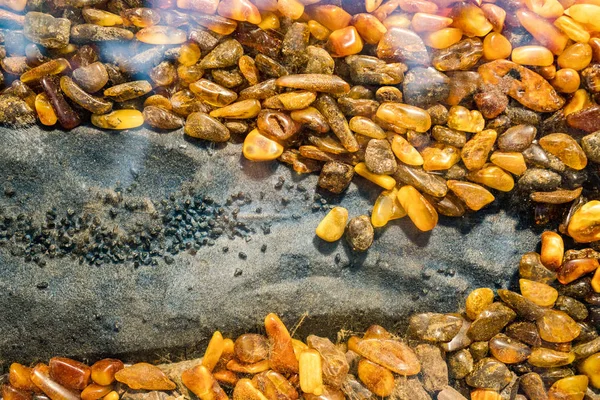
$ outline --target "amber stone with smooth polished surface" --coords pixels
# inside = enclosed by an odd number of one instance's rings
[[[398,190],[398,199],[401,205],[404,209],[411,220],[420,231],[430,231],[437,225],[438,219],[438,214],[432,204],[412,186],[404,186]]]
[[[296,374],[299,370],[298,361],[295,355],[290,334],[286,327],[277,315],[273,313],[269,313],[265,318],[264,324],[267,335],[271,341],[272,344],[270,356],[270,363],[273,370],[282,374]]]
[[[85,364],[78,361],[62,357],[54,357],[49,360],[50,374],[51,378],[60,384],[70,389],[82,390],[89,384],[91,373],[91,368]]]

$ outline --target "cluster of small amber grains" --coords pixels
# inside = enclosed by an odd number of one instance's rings
[[[215,331],[202,358],[161,365],[142,363],[127,365],[116,359],[103,359],[89,366],[73,359],[57,357],[31,367],[16,363],[11,364],[7,383],[2,386],[2,400],[170,400],[196,398],[203,400],[283,400],[373,400],[386,397],[393,400],[598,400],[600,385],[600,254],[592,249],[564,251],[561,235],[547,231],[542,235],[541,254],[530,252],[522,256],[519,267],[520,293],[504,289],[477,288],[470,293],[461,312],[445,314],[430,312],[412,315],[406,324],[393,333],[377,325],[370,326],[364,334],[340,334],[336,343],[325,337],[310,335],[304,341],[294,338],[276,314],[267,315],[264,322],[265,335],[253,333],[243,334],[234,341]]]
[[[298,173],[320,172],[319,187],[334,193],[344,193],[355,174],[384,189],[370,216],[356,216],[346,230],[353,249],[364,250],[370,246],[374,229],[407,214],[419,230],[428,231],[436,226],[439,214],[456,217],[483,208],[495,199],[493,191],[508,192],[518,188],[530,200],[545,207],[570,209],[563,230],[581,243],[600,240],[600,203],[582,191],[600,161],[600,27],[600,1],[596,0],[182,0],[0,0],[0,22],[6,28],[0,62],[7,87],[0,96],[0,123],[16,126],[39,122],[71,130],[89,118],[98,128],[122,130],[145,124],[164,131],[182,128],[189,137],[224,143],[233,135],[243,140],[243,155],[254,162],[279,160],[291,164]],[[335,224],[324,223],[319,237],[335,241],[345,232],[344,209],[336,209]]]

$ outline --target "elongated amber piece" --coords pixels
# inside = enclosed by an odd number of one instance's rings
[[[360,339],[353,335],[347,342],[348,349],[385,368],[391,371],[404,376],[410,376],[418,374],[421,370],[421,366],[416,354],[409,346],[397,340],[391,339]]]
[[[392,14],[383,20],[382,23],[387,29],[391,29],[392,27],[405,28],[409,28],[411,24],[410,18],[405,14]]]
[[[533,349],[529,358],[528,363],[536,367],[545,368],[558,367],[570,364],[574,361],[575,357],[574,353],[563,352],[545,348],[538,347]]]
[[[493,60],[502,59],[506,58],[510,56],[512,51],[512,46],[508,39],[500,33],[496,32],[491,32],[484,38],[483,43],[483,54],[484,58],[491,61]]]
[[[56,81],[51,76],[44,76],[40,81],[42,87],[56,113],[59,123],[66,129],[73,129],[81,123],[81,120],[79,116],[66,101]]]
[[[568,41],[568,37],[554,26],[551,22],[529,10],[525,9],[519,9],[516,13],[518,19],[522,26],[538,41],[556,55],[560,55],[566,47]]]
[[[202,365],[198,365],[183,372],[181,376],[182,383],[191,391],[202,400],[226,400],[228,397],[207,368]]]
[[[563,284],[567,284],[575,280],[584,275],[597,270],[600,265],[597,259],[588,258],[590,259],[581,258],[583,259],[576,259],[570,260],[565,262],[558,271],[557,275],[557,279]]]
[[[544,18],[553,19],[563,15],[564,9],[561,3],[557,0],[525,0],[525,5],[532,11],[538,15]]]
[[[206,79],[201,79],[189,85],[189,89],[201,100],[206,103],[216,107],[223,107],[229,105],[237,99],[238,95],[233,91]]]
[[[393,152],[398,159],[404,163],[408,165],[415,166],[423,165],[424,161],[423,158],[416,148],[411,145],[405,138],[400,135],[394,135],[391,146]]]
[[[350,85],[338,76],[336,76],[325,74],[297,74],[279,77],[276,81],[276,86],[312,91],[336,94],[344,94],[350,91]]]
[[[405,129],[411,129],[420,132],[426,132],[431,126],[431,117],[427,111],[417,107],[405,104],[391,102],[387,102],[380,105],[376,113],[376,116],[385,122],[399,127]]]
[[[10,385],[4,384],[0,386],[0,393],[2,396],[3,400],[31,400],[32,396],[30,392],[25,391],[16,388]]]
[[[304,109],[311,105],[315,101],[317,96],[315,92],[303,91],[299,91],[297,92],[289,92],[276,95],[264,100],[263,105],[266,108],[271,108],[289,110],[299,110]]]
[[[458,3],[454,6],[450,15],[453,19],[452,26],[461,30],[466,35],[471,37],[476,36],[482,37],[488,34],[493,28],[492,24],[487,20],[482,10],[474,4],[464,2],[466,3]]]
[[[549,285],[543,283],[525,279],[520,279],[519,281],[521,293],[524,297],[530,300],[539,306],[548,307],[552,307],[558,297],[558,291]]]
[[[396,184],[395,179],[390,176],[386,175],[377,174],[370,172],[365,163],[361,162],[355,166],[355,172],[366,179],[386,189],[391,190]]]
[[[266,332],[272,344],[270,356],[270,363],[273,370],[282,374],[295,374],[299,372],[298,361],[295,355],[291,337],[289,332],[283,323],[276,314],[270,313],[265,318],[264,324]]]
[[[576,376],[571,376],[557,380],[550,388],[548,392],[548,400],[583,400],[587,390],[589,381],[587,376],[583,375],[574,375]]]
[[[213,377],[217,382],[233,387],[236,385],[239,380],[238,374],[234,372],[224,369],[220,369],[222,370],[217,370],[213,372]]]
[[[591,285],[593,290],[597,293],[600,293],[600,268],[598,268],[595,273],[591,281]]]
[[[81,400],[97,400],[109,394],[112,390],[112,386],[105,386],[99,385],[95,383],[92,383],[85,388],[81,393]]]
[[[154,45],[167,45],[180,44],[186,42],[187,38],[185,31],[171,27],[155,25],[142,29],[136,33],[136,38],[141,42]]]
[[[348,217],[348,211],[342,207],[334,207],[322,220],[316,228],[316,235],[323,240],[330,242],[334,242],[338,240],[343,236]]]
[[[428,32],[423,35],[423,40],[426,45],[435,49],[444,49],[449,47],[457,43],[461,40],[463,33],[460,29],[451,27],[447,27],[433,32]]]
[[[330,34],[326,46],[330,53],[334,57],[344,57],[350,55],[359,53],[363,47],[363,41],[355,26],[349,26],[335,31]]]
[[[540,146],[546,151],[556,156],[566,165],[573,169],[580,170],[584,168],[587,164],[587,157],[578,143],[569,135],[562,133],[552,133],[541,138],[539,141]]]
[[[311,349],[301,352],[299,359],[299,374],[300,386],[303,392],[313,394],[319,397],[323,392],[323,376],[321,356],[317,350]]]
[[[406,185],[398,190],[398,199],[401,205],[411,220],[420,231],[431,231],[437,224],[438,220],[438,216],[437,212],[431,203],[429,203],[414,187]]]
[[[270,368],[270,364],[268,360],[264,360],[249,364],[245,364],[241,363],[235,359],[233,359],[228,362],[226,366],[228,370],[235,372],[247,374],[253,374],[260,373],[266,371]]]
[[[529,46],[525,46],[514,48],[511,57],[512,61],[518,64],[534,66],[551,66],[554,62],[554,56],[550,50],[542,46],[537,46],[531,45]]]
[[[220,358],[223,351],[224,346],[224,342],[222,334],[218,331],[215,331],[210,341],[209,342],[203,357],[202,364],[204,366],[210,371],[212,372]]]
[[[248,0],[222,0],[218,5],[217,12],[220,16],[232,19],[238,21],[246,21],[253,24],[259,24],[262,20],[260,13],[257,7]]]
[[[564,33],[572,40],[576,42],[584,43],[588,43],[590,39],[590,33],[586,31],[584,27],[579,23],[570,17],[566,15],[562,15],[554,21],[554,25],[558,28]]]
[[[494,196],[483,187],[473,183],[463,181],[449,180],[447,182],[448,188],[454,192],[460,199],[464,201],[467,206],[474,211],[478,211],[486,205],[494,201]]]
[[[551,231],[544,231],[541,236],[541,247],[540,258],[545,267],[553,271],[555,271],[559,269],[563,262],[564,250],[564,243],[562,237],[558,233]]]
[[[64,71],[68,68],[70,68],[70,64],[66,59],[62,58],[58,58],[47,62],[37,67],[33,68],[26,72],[21,75],[20,80],[24,83],[34,83],[39,81],[43,77],[49,75],[55,75],[59,74]]]
[[[18,389],[26,391],[39,391],[38,387],[32,382],[31,378],[32,368],[23,365],[18,363],[13,363],[10,365],[8,378],[10,385]]]
[[[406,216],[406,212],[400,204],[397,195],[397,189],[395,188],[391,190],[384,190],[377,199],[374,205],[371,216],[371,222],[374,227],[384,227],[389,221],[401,218]]]
[[[36,96],[35,102],[35,106],[36,112],[40,121],[43,125],[50,126],[55,125],[58,119],[56,113],[49,100],[45,93],[41,93]]]
[[[143,114],[140,111],[132,109],[123,109],[121,110],[117,110],[107,114],[93,114],[91,118],[92,124],[100,128],[106,129],[117,130],[133,129],[142,126],[144,122]]]
[[[468,173],[467,178],[472,181],[500,191],[507,192],[511,191],[514,187],[514,180],[512,176],[496,165],[489,164],[478,170],[470,172]]]
[[[356,116],[349,120],[349,128],[354,132],[366,136],[377,139],[383,139],[387,138],[387,136],[383,129],[376,124],[370,119],[362,116]]]
[[[254,129],[245,138],[243,146],[243,153],[246,158],[252,161],[271,161],[276,159],[282,154],[284,149],[282,145],[277,142],[266,137],[259,132],[258,129]]]
[[[489,346],[491,354],[500,361],[506,364],[516,364],[525,361],[529,356],[531,352],[528,346],[503,334],[498,334],[489,341]]]
[[[172,390],[176,388],[176,384],[169,379],[164,372],[155,366],[147,363],[137,363],[116,372],[115,377],[116,381],[126,384],[130,389],[157,390]]]
[[[592,4],[574,4],[566,10],[566,14],[567,14],[576,21],[586,26],[592,30],[597,32],[600,31],[600,5]]]
[[[116,14],[103,10],[92,8],[84,8],[82,11],[82,15],[86,22],[97,25],[104,26],[109,26],[107,27],[122,25],[124,21],[122,17]]]
[[[394,378],[392,373],[387,369],[366,359],[361,359],[358,364],[358,378],[364,383],[365,387],[379,397],[386,397],[390,395],[394,388]]]
[[[60,85],[62,92],[74,102],[83,108],[93,113],[100,114],[104,114],[110,112],[112,109],[112,103],[101,98],[93,96],[87,93],[68,76],[63,76],[60,80]]]
[[[76,393],[66,388],[50,378],[50,367],[44,364],[38,364],[33,369],[31,375],[31,381],[52,400],[76,400],[80,398]]]
[[[453,20],[451,18],[434,14],[430,14],[421,12],[418,12],[413,15],[411,22],[412,27],[415,32],[436,31],[447,27],[452,24]]]
[[[209,115],[215,118],[223,118],[244,119],[253,118],[257,116],[261,109],[261,105],[259,101],[254,99],[247,100],[242,100],[224,107],[212,111]]]
[[[333,31],[347,27],[351,23],[352,16],[342,8],[337,6],[328,4],[324,5],[318,4],[307,8],[307,14],[314,20],[318,22],[330,30]]]
[[[578,71],[582,70],[589,65],[592,59],[592,49],[590,45],[586,43],[576,43],[567,47],[564,51],[557,59],[558,65],[562,68],[570,68]]]

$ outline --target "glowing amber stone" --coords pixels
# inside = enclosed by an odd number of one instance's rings
[[[541,318],[536,319],[536,324],[541,338],[547,342],[556,343],[562,343],[569,342],[578,337],[581,331],[581,327],[566,313],[558,310],[549,309],[544,312]]]
[[[198,365],[183,372],[181,378],[182,383],[191,391],[202,400],[226,400],[228,397],[207,368],[202,365]]]
[[[544,231],[541,236],[541,247],[540,258],[545,267],[553,271],[555,271],[559,269],[563,262],[564,250],[564,243],[562,237],[558,233],[551,231]]]
[[[554,55],[560,55],[566,47],[568,41],[568,37],[554,26],[551,22],[529,10],[525,9],[519,9],[516,13],[518,19],[522,26],[538,41],[549,49]]]
[[[117,110],[107,114],[93,114],[91,118],[92,124],[100,128],[106,129],[119,130],[132,129],[143,125],[144,121],[143,115],[140,111],[132,109],[123,109],[121,110]]]
[[[295,355],[291,337],[289,332],[281,320],[276,314],[270,313],[265,317],[264,324],[267,335],[271,342],[270,363],[273,370],[282,374],[297,374],[299,371],[298,361]]]
[[[233,359],[228,362],[226,366],[228,370],[235,372],[246,374],[253,374],[260,373],[266,371],[270,368],[269,362],[268,360],[264,360],[253,363],[248,364],[244,364],[235,359]]]
[[[258,8],[248,0],[221,0],[216,11],[220,16],[232,19],[238,21],[246,21],[253,24],[259,24],[262,20]]]
[[[588,43],[590,39],[590,33],[586,31],[584,27],[579,23],[568,16],[562,15],[554,21],[554,25],[558,28],[564,33],[572,40],[576,42],[584,43]]]
[[[404,163],[408,165],[414,166],[418,166],[423,165],[423,158],[416,148],[411,145],[405,138],[399,135],[394,135],[391,146],[393,152],[398,159]]]
[[[299,373],[300,387],[304,393],[308,393],[320,396],[323,392],[323,376],[321,356],[317,350],[311,349],[301,352],[299,359]]]
[[[515,175],[521,175],[527,168],[524,158],[522,154],[518,152],[504,152],[496,151],[490,156],[490,161],[494,164]]]
[[[496,32],[491,32],[484,38],[483,43],[483,55],[485,59],[492,61],[492,60],[503,59],[508,58],[511,54],[512,50],[512,46],[508,39],[500,33]]]
[[[538,305],[545,307],[552,307],[558,297],[558,291],[549,285],[543,283],[525,279],[520,279],[519,281],[521,294],[526,298]]]
[[[209,115],[214,118],[222,118],[245,119],[253,118],[257,116],[261,109],[261,105],[259,101],[254,99],[249,99],[236,102],[227,106],[220,108],[211,111]]]
[[[553,78],[550,82],[553,87],[559,92],[566,93],[572,93],[576,92],[579,88],[581,82],[579,73],[575,70],[570,68],[565,68],[558,70]]]
[[[261,13],[261,15],[262,20],[258,25],[261,29],[265,30],[272,29],[276,30],[280,28],[280,21],[278,15],[271,11]]]
[[[334,57],[344,57],[350,55],[359,53],[363,47],[362,39],[357,30],[354,26],[348,26],[348,27],[333,31],[329,36],[326,46],[330,53]]]
[[[366,359],[361,359],[358,364],[358,377],[368,390],[369,390],[378,397],[386,397],[392,394],[395,385],[393,373],[385,368],[377,364]]]
[[[532,46],[524,46],[513,49],[511,57],[512,61],[518,64],[524,65],[537,66],[551,66],[554,62],[554,56],[551,51],[546,48],[542,46]]]
[[[486,205],[494,201],[495,197],[487,190],[481,186],[470,182],[451,180],[447,181],[448,188],[454,192],[460,199],[464,201],[467,206],[474,211],[478,211]]]
[[[552,133],[541,138],[539,141],[540,146],[546,151],[556,156],[569,167],[578,170],[584,169],[587,164],[587,157],[578,143],[569,135],[562,133]]]
[[[342,8],[334,5],[326,4],[328,5],[315,5],[307,9],[307,14],[313,19],[332,31],[338,30],[347,27],[350,23],[352,19],[352,16]]]
[[[308,21],[309,32],[310,30],[312,36],[319,40],[323,40],[321,41],[327,40],[327,39],[332,31],[330,30],[320,23],[314,20],[310,20],[311,21]]]
[[[564,352],[541,347],[533,348],[530,356],[528,360],[528,363],[536,367],[543,368],[547,368],[564,366],[570,364],[574,361],[575,357],[574,353],[570,352]]]
[[[374,11],[380,6],[383,1],[384,0],[365,0],[365,8],[368,13],[370,13]]]
[[[20,78],[21,82],[26,83],[32,83],[37,82],[43,77],[47,75],[55,75],[59,74],[64,71],[68,68],[70,68],[70,64],[66,59],[62,58],[58,58],[47,62],[37,67],[33,68],[26,72],[22,74]]]
[[[587,259],[576,259],[570,260],[564,263],[558,271],[557,276],[558,281],[563,284],[567,284],[574,281],[584,275],[597,270],[599,266],[598,260],[594,259]]]
[[[377,174],[370,172],[365,163],[361,162],[355,166],[355,172],[359,175],[372,182],[386,189],[391,190],[396,184],[395,179],[387,175]]]
[[[438,220],[438,216],[437,212],[431,203],[429,203],[413,186],[404,186],[398,190],[398,199],[401,205],[411,220],[420,231],[431,231],[437,224]]]
[[[109,394],[112,390],[112,386],[105,386],[99,385],[95,383],[92,383],[85,388],[81,393],[82,400],[97,400]]]
[[[471,37],[476,36],[482,37],[488,34],[493,28],[492,24],[487,20],[482,10],[474,4],[464,2],[466,3],[459,3],[455,4],[450,15],[453,19],[452,27],[459,28],[466,35]]]
[[[541,17],[546,18],[553,19],[563,15],[564,9],[560,2],[557,0],[525,0],[525,5],[532,11]]]
[[[25,391],[6,384],[0,386],[0,394],[3,400],[31,400],[32,396],[30,392]]]
[[[50,367],[44,364],[38,364],[33,369],[31,375],[31,381],[52,400],[76,400],[80,398],[78,394],[66,388],[50,378]]]
[[[576,21],[584,25],[590,29],[597,32],[600,31],[600,5],[592,4],[574,4],[566,10],[566,14],[568,15]]]
[[[553,384],[548,391],[548,400],[583,400],[587,390],[589,381],[587,376],[583,375],[576,375],[560,379]]]
[[[377,199],[373,208],[371,216],[371,222],[374,227],[384,227],[389,221],[401,218],[406,216],[406,212],[400,204],[397,195],[397,189],[395,188],[391,190],[384,190]]]
[[[421,370],[420,364],[416,354],[409,346],[397,340],[391,339],[360,339],[353,335],[347,342],[348,349],[373,362],[391,371],[404,376],[410,376],[418,374]]]
[[[382,22],[386,29],[391,29],[392,27],[405,28],[409,28],[411,24],[411,20],[407,15],[403,14],[393,14],[383,20]]]
[[[579,371],[587,376],[592,386],[596,388],[600,388],[600,353],[597,353],[590,356],[583,361],[579,366]]]
[[[501,400],[502,398],[500,394],[496,391],[488,389],[474,389],[476,390],[472,390],[470,396],[471,400]]]
[[[583,69],[589,65],[592,59],[592,49],[590,45],[586,43],[576,43],[567,47],[561,55],[557,59],[558,65],[562,68],[570,68],[579,71]]]
[[[476,110],[470,110],[462,106],[452,106],[449,111],[448,122],[448,127],[465,132],[471,132],[473,133],[482,131],[485,125],[485,121],[481,113]]]
[[[49,100],[46,94],[42,92],[36,96],[35,103],[35,109],[38,116],[42,124],[47,126],[51,126],[55,125],[57,121],[57,117],[56,113]]]
[[[456,28],[443,28],[437,31],[424,33],[422,37],[425,44],[430,47],[437,49],[444,49],[452,45],[457,43],[461,40],[463,33],[460,29]]]
[[[511,191],[514,187],[514,180],[512,176],[496,165],[489,164],[481,169],[476,171],[469,172],[467,178],[472,181],[500,191],[507,192]]]
[[[465,306],[465,310],[467,315],[471,320],[475,320],[481,312],[493,303],[494,297],[494,292],[489,288],[478,288],[469,293],[466,300]]]
[[[202,365],[212,372],[221,357],[224,347],[224,342],[222,334],[218,331],[215,331],[211,339],[208,344],[202,360]]]
[[[525,361],[530,355],[531,351],[527,345],[507,336],[503,334],[498,334],[492,338],[489,342],[490,353],[498,360],[506,364],[516,364]]]
[[[192,42],[189,42],[184,44],[180,47],[178,59],[179,63],[185,66],[191,66],[197,63],[201,56],[201,51],[198,45]]]
[[[141,30],[136,33],[137,40],[144,43],[156,45],[165,45],[180,44],[186,42],[187,38],[185,31],[167,26],[161,26],[157,25],[141,29]]]
[[[278,143],[264,136],[256,129],[254,129],[245,138],[243,146],[243,153],[246,158],[252,161],[271,161],[276,159],[283,153],[284,147]]]
[[[62,357],[55,357],[50,359],[49,363],[50,369],[50,374],[51,378],[60,384],[70,389],[83,390],[88,385],[91,374],[91,370],[89,366],[78,361]]]
[[[376,113],[376,116],[385,122],[403,129],[411,129],[420,132],[425,132],[431,128],[431,118],[428,112],[418,107],[400,103],[391,102],[387,102],[380,105]]]
[[[9,370],[9,375],[8,377],[10,385],[18,389],[26,391],[40,391],[37,387],[31,380],[32,367],[30,368],[18,363],[11,363]]]
[[[421,151],[421,155],[423,160],[423,169],[426,171],[433,171],[446,170],[448,169],[460,161],[460,152],[456,147],[439,143],[435,143],[434,145],[429,146]]]
[[[564,115],[567,116],[572,113],[576,112],[589,107],[593,105],[591,98],[588,92],[584,89],[578,89],[573,95],[571,99],[565,106],[563,110]]]
[[[137,363],[120,370],[116,372],[115,377],[116,381],[126,384],[130,389],[159,390],[172,390],[176,388],[176,384],[169,379],[165,373],[155,366],[147,363]]]
[[[447,17],[434,14],[431,14],[419,12],[414,14],[410,24],[415,32],[436,31],[447,27],[451,25],[453,21],[452,18]]]
[[[278,3],[278,10],[282,16],[291,18],[293,20],[299,19],[303,15],[304,11],[304,4],[297,0],[278,0],[277,5]]]
[[[351,23],[356,29],[364,41],[369,44],[376,44],[380,41],[383,36],[387,31],[387,28],[376,18],[372,14],[361,13],[353,16]]]

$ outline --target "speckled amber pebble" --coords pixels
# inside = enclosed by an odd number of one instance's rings
[[[587,164],[587,158],[581,147],[579,145],[571,136],[563,133],[552,133],[541,138],[539,141],[540,146],[546,151],[556,156],[566,165],[574,169],[579,170],[583,169]]]
[[[584,375],[576,375],[557,380],[551,387],[548,392],[548,396],[549,400],[583,400],[588,386],[588,377]]]
[[[487,307],[493,303],[494,293],[491,289],[487,288],[479,288],[472,291],[467,297],[465,306],[467,315],[471,320],[475,320],[482,311]]]
[[[553,343],[560,343],[569,342],[578,337],[581,331],[581,327],[567,314],[561,311],[553,310],[546,310],[540,319],[536,321],[540,335],[543,340]]]
[[[485,125],[485,121],[479,111],[475,110],[469,110],[462,106],[452,106],[449,112],[448,121],[448,126],[453,129],[468,132],[478,132],[482,131]]]
[[[174,390],[176,387],[175,383],[173,382],[157,367],[147,363],[138,363],[120,370],[116,372],[115,377],[117,381],[125,384],[132,389],[157,390]]]
[[[480,169],[484,166],[496,140],[497,134],[495,130],[491,129],[487,129],[476,134],[465,144],[461,151],[461,157],[466,167],[470,170],[476,170]]]
[[[596,200],[593,200],[585,204],[574,213],[570,220],[568,227],[568,233],[576,241],[584,243],[600,240],[600,201]]]
[[[525,279],[520,279],[519,281],[521,293],[523,296],[538,305],[546,307],[552,307],[558,297],[558,291],[552,287],[546,284]]]
[[[264,136],[256,129],[254,129],[245,138],[243,146],[243,153],[246,158],[252,161],[271,161],[277,159],[282,154],[284,149],[282,145]]]

